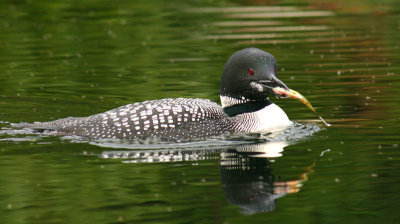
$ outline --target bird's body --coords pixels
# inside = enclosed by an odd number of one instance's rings
[[[86,137],[93,139],[114,139],[137,140],[154,139],[169,142],[183,142],[201,140],[229,133],[256,133],[272,131],[273,129],[287,126],[291,123],[284,111],[268,99],[268,94],[273,93],[270,89],[275,86],[288,89],[276,76],[276,62],[271,54],[255,48],[248,48],[237,52],[229,59],[225,66],[221,80],[220,92],[221,100],[221,106],[207,99],[199,99],[181,98],[147,101],[130,104],[102,113],[86,117],[71,117],[48,122],[37,122],[23,126],[37,130],[49,130],[61,135],[74,135]]]
[[[61,135],[73,135],[87,137],[93,139],[110,139],[143,140],[152,139],[165,142],[185,142],[205,139],[231,133],[259,133],[277,128],[281,126],[281,120],[277,119],[269,119],[267,115],[273,113],[280,114],[287,124],[291,124],[289,120],[279,107],[274,104],[267,106],[260,110],[255,118],[251,114],[243,113],[231,117],[226,114],[221,106],[207,99],[175,98],[140,102],[123,106],[106,112],[86,117],[71,117],[48,122],[36,122],[30,125],[37,130],[52,130]]]

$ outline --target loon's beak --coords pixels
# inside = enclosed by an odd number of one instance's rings
[[[275,76],[273,74],[269,80],[263,80],[259,81],[259,84],[266,88],[267,88],[267,90],[278,98],[287,97],[287,95],[285,94],[280,94],[272,90],[277,87],[278,87],[282,88],[286,90],[289,90],[289,88],[280,80]]]

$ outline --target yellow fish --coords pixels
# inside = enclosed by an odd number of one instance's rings
[[[276,87],[272,89],[276,95],[285,95],[297,100],[301,102],[317,115],[320,120],[327,126],[332,126],[324,120],[316,111],[308,100],[302,95],[298,92],[294,90],[290,89],[287,90],[283,88],[279,87]]]

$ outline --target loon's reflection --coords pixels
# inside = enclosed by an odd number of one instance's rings
[[[273,143],[268,143],[249,145],[224,152],[221,153],[220,171],[222,187],[227,201],[240,207],[243,214],[251,214],[271,211],[275,209],[276,199],[281,197],[289,193],[294,193],[298,191],[303,180],[295,180],[284,182],[276,181],[271,166],[271,161],[275,158],[280,156],[284,146],[286,146],[285,142],[277,142]]]
[[[286,141],[275,141],[244,145],[230,146],[226,148],[188,149],[141,150],[139,151],[106,151],[101,154],[101,158],[124,158],[124,162],[133,163],[192,161],[215,159],[220,153],[220,174],[222,187],[227,201],[240,207],[243,214],[251,214],[263,212],[268,212],[274,210],[276,206],[276,199],[290,193],[295,193],[299,191],[303,182],[307,180],[307,174],[315,164],[305,168],[307,172],[299,174],[299,179],[287,181],[276,181],[271,165],[278,157],[281,157],[284,149],[288,144]]]
[[[271,169],[269,160],[266,158],[249,157],[248,155],[235,152],[222,153],[222,156],[220,169],[221,181],[222,187],[227,201],[240,207],[243,213],[250,214],[258,212],[271,211],[275,209],[275,199],[281,196],[281,194],[274,194],[274,176]]]

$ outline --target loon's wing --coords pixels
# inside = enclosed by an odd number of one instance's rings
[[[102,113],[83,118],[67,118],[49,122],[39,123],[30,128],[41,129],[48,127],[51,129],[66,135],[75,135],[84,136],[96,139],[114,138],[119,139],[140,139],[155,138],[164,141],[190,141],[198,139],[203,139],[210,136],[218,135],[226,131],[229,121],[228,117],[219,105],[209,100],[202,99],[176,98],[174,99],[167,99],[148,101],[130,104]]]

